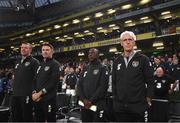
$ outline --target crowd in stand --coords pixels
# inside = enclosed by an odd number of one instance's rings
[[[12,88],[13,78],[13,69],[0,69],[0,103],[1,105],[5,96],[5,94],[10,93],[12,92]]]

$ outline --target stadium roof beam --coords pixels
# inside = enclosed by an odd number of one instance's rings
[[[0,3],[0,9],[6,9],[9,10],[17,8],[16,7],[12,2],[11,0],[0,0],[0,2],[4,2],[2,3]]]
[[[13,7],[13,5],[11,1],[9,0],[8,1],[11,7]]]
[[[25,0],[19,0],[20,2],[27,11],[27,1]]]
[[[34,16],[35,12],[35,0],[19,0],[20,2],[28,13],[29,14]]]
[[[47,0],[48,4],[50,5],[51,4],[50,0]]]

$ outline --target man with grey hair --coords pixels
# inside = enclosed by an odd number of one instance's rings
[[[146,120],[144,116],[147,111],[148,106],[151,106],[151,99],[153,91],[153,85],[152,81],[153,77],[153,71],[152,66],[149,60],[146,56],[134,51],[133,47],[135,46],[136,37],[134,33],[130,31],[126,31],[121,34],[120,38],[121,42],[120,42],[122,47],[123,47],[124,52],[114,61],[112,75],[112,80],[113,102],[113,108],[115,113],[116,121],[121,122],[142,122]]]

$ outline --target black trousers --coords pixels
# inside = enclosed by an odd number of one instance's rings
[[[4,91],[0,92],[0,106],[2,104],[4,97],[4,92],[2,92]]]
[[[144,118],[145,114],[145,113],[140,114],[140,113],[133,112],[128,110],[124,110],[122,111],[113,113],[115,114],[116,123],[117,122],[145,122],[145,116]]]
[[[35,118],[36,122],[56,122],[56,99],[53,99],[45,101],[40,101],[35,103]]]
[[[81,118],[82,122],[103,122],[107,121],[105,117],[105,115],[104,112],[105,114],[104,110],[98,111],[95,112],[88,109],[82,108],[81,111]]]
[[[149,110],[149,118],[148,118],[150,122],[168,122],[169,118],[169,104],[168,102],[154,101],[153,99],[152,104],[152,105],[150,109]]]
[[[115,120],[113,108],[113,100],[111,96],[110,98],[111,94],[109,93],[107,94],[109,94],[106,98],[106,118],[108,122],[115,122]]]
[[[9,119],[13,122],[31,122],[33,121],[32,110],[32,101],[31,96],[12,96],[10,104],[11,106],[11,119]]]

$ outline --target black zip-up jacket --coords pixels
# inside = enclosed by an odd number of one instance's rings
[[[159,77],[155,75],[154,78],[154,82],[153,80],[154,84],[154,92],[153,99],[164,99],[168,100],[169,98],[169,93],[170,85],[174,83],[175,81],[172,77],[166,74],[161,77]]]
[[[60,65],[59,64],[55,59],[51,58],[52,59],[48,58],[50,59],[46,59],[46,61],[43,61],[40,65],[37,71],[36,78],[36,82],[34,88],[35,91],[38,92],[44,89],[46,90],[46,92],[43,96],[41,100],[44,101],[50,100],[51,99],[56,98],[56,91],[57,83],[59,82],[60,72],[60,68],[59,70]]]
[[[171,69],[170,74],[175,80],[179,80],[180,82],[180,65],[178,64],[174,65],[172,65]]]
[[[32,94],[32,90],[33,88],[32,87],[34,82],[34,78],[38,67],[39,65],[39,61],[31,56],[28,56],[21,64],[21,59],[18,59],[15,66],[14,74],[15,78],[13,84],[13,95],[16,96],[29,96]]]
[[[70,89],[75,89],[75,87],[77,83],[77,78],[75,74],[76,73],[72,73],[68,75],[67,75],[66,79],[66,83],[69,87],[70,85]]]
[[[109,78],[109,74],[108,71],[105,66],[104,66],[98,61],[94,63],[90,63],[85,67],[84,67],[82,75],[81,75],[78,87],[79,91],[80,100],[88,99],[89,100],[93,103],[91,104],[97,105],[99,109],[102,108],[104,108],[105,104],[105,102],[104,102],[107,91]]]
[[[124,61],[124,57],[122,55],[120,56],[114,61],[112,75],[112,81],[113,101],[113,105],[114,111],[118,112],[121,110],[128,110],[126,109],[139,113],[141,113],[145,111],[147,104],[146,97],[150,97],[151,98],[153,94],[153,81],[152,83],[153,77],[153,69],[148,57],[145,56],[139,53],[135,53],[135,54],[129,62],[127,68]]]

